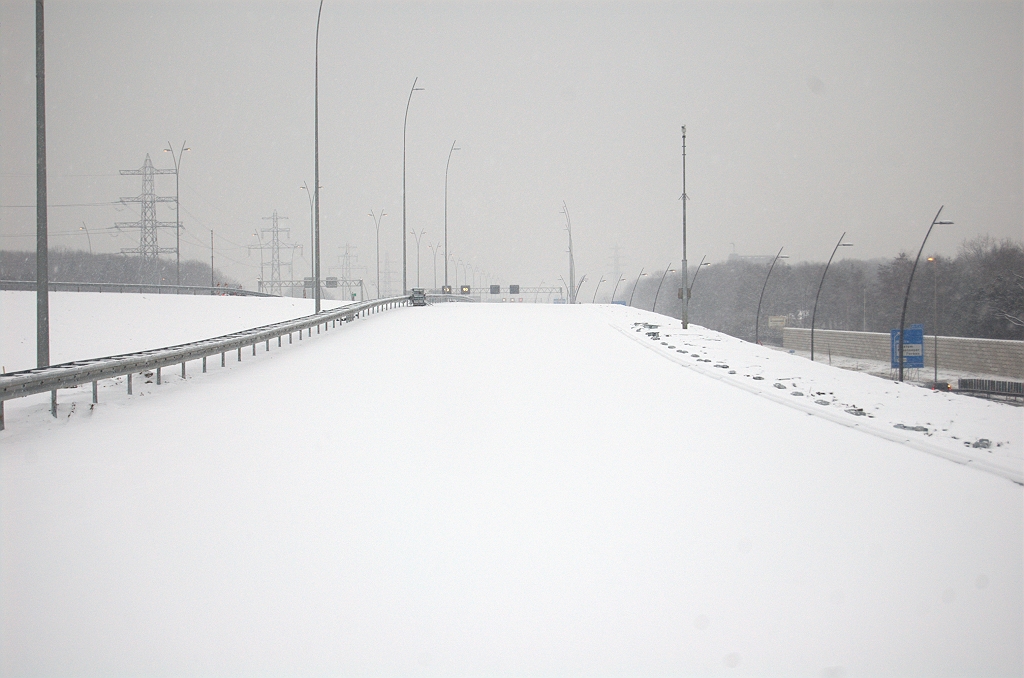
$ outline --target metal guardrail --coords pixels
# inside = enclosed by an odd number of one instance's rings
[[[203,363],[202,371],[206,372],[206,358],[219,354],[224,367],[228,351],[236,351],[240,362],[243,348],[251,345],[254,356],[257,344],[264,343],[269,351],[271,339],[277,339],[279,347],[285,334],[291,344],[293,334],[308,331],[311,337],[314,326],[319,334],[321,324],[325,330],[358,317],[409,304],[408,295],[357,303],[315,315],[255,328],[232,334],[180,345],[127,354],[77,361],[0,375],[0,430],[4,429],[3,403],[7,400],[51,391],[51,413],[56,416],[56,389],[73,387],[92,382],[93,403],[98,402],[98,380],[126,375],[128,393],[132,394],[132,374],[156,370],[156,383],[160,384],[162,367],[180,364],[183,378],[187,362],[201,359]]]
[[[453,294],[431,293],[429,292],[425,294],[427,300],[432,303],[437,302],[465,302],[476,303],[480,299],[468,297],[467,295]]]
[[[960,378],[958,382],[957,392],[961,392],[967,394],[975,393],[979,394],[1018,397],[1024,398],[1024,382],[1002,381],[981,379],[965,378]]]
[[[50,281],[48,285],[49,291],[136,293],[210,295],[245,296],[269,297],[278,296],[260,292],[228,287],[183,286],[135,283],[58,282]],[[6,280],[0,280],[0,290],[11,291],[36,291],[36,281]]]

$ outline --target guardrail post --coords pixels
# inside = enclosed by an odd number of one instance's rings
[[[163,369],[159,367],[157,368],[156,369],[156,383],[157,385],[161,385],[161,369]]]
[[[181,378],[185,380],[186,374],[186,363],[184,360],[181,364]]]
[[[207,358],[205,355],[202,359],[202,372],[206,374],[207,368]]]
[[[56,389],[51,391],[51,414],[55,419],[57,415],[57,393]]]
[[[4,401],[0,400],[0,431],[5,430],[4,411]]]
[[[128,395],[132,395],[132,374],[128,372],[127,377],[127,393]]]
[[[278,347],[281,347],[282,345],[282,338],[280,335],[277,337],[277,341]]]
[[[252,345],[252,355],[255,356],[256,354],[256,346],[257,342],[254,342]]]
[[[94,380],[92,383],[92,403],[94,404],[98,403],[98,382]]]
[[[222,352],[221,355],[221,367],[225,367],[225,358],[226,352]]]
[[[240,347],[238,347],[237,352],[237,361],[240,362],[241,360],[241,356],[242,348]]]
[[[292,332],[289,332],[288,337],[289,335],[289,342],[290,346],[293,342],[293,339]]]
[[[269,338],[266,339],[265,347],[265,351],[269,351]]]

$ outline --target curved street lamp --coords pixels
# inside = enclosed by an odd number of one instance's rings
[[[639,282],[640,278],[645,275],[643,266],[639,275],[636,282],[635,281],[634,287],[631,293],[630,298],[628,305],[632,307],[632,300]]]
[[[810,348],[811,356],[811,360],[814,361],[814,327],[815,323],[816,309],[825,277],[832,260],[836,252],[840,246],[848,247],[854,245],[850,243],[843,243],[842,241],[846,234],[844,231],[837,243],[823,272],[816,295],[814,307],[812,311],[811,332],[811,344]]]
[[[657,300],[660,293],[660,290],[663,284],[668,272],[675,272],[675,269],[670,269],[671,264],[667,265],[662,278],[657,289],[656,295],[652,307],[652,312],[655,312]]]
[[[88,228],[83,220],[83,225],[78,230],[84,230],[86,235],[87,235],[87,239],[89,247],[90,254],[94,253],[91,246],[91,237]]]
[[[903,305],[901,315],[898,339],[899,345],[898,380],[902,383],[904,375],[904,328],[907,305],[915,271],[927,240],[936,224],[949,225],[954,223],[950,221],[940,221],[939,217],[944,206],[940,206],[940,208],[932,222],[926,234],[911,270]]]
[[[436,255],[441,246],[441,242],[434,245],[428,243],[428,248],[432,251],[433,267],[433,289],[437,289],[437,274],[436,259]]]
[[[315,77],[314,100],[314,156],[315,160],[314,175],[314,228],[313,277],[315,308],[315,313],[319,313],[321,309],[320,280],[320,260],[319,215],[319,195],[320,185],[319,181],[318,122],[318,58],[319,30],[323,1],[321,0],[319,6],[317,20],[315,44]]]
[[[408,294],[407,281],[407,236],[406,213],[406,143],[408,114],[411,103],[411,99],[415,91],[423,91],[424,88],[417,88],[416,83],[419,77],[415,77],[408,99],[405,114],[403,130],[403,220],[402,224],[403,232],[403,295]]]
[[[300,189],[306,191],[310,205],[310,217],[311,239],[311,253],[315,248],[314,219],[314,192],[311,192],[306,182],[304,181]],[[311,258],[311,277],[315,278],[315,265],[312,255]]]
[[[422,237],[425,233],[425,229],[421,229],[420,233],[417,235],[414,230],[409,232],[414,236],[416,242],[417,248],[417,288],[421,287],[420,286],[420,242]]]
[[[698,275],[702,268],[702,267],[711,265],[710,262],[705,263],[706,255],[703,255],[701,261],[696,270],[688,288],[687,291],[688,298],[692,296],[692,290]]]
[[[587,277],[587,274],[584,274],[577,285],[575,290],[573,294],[573,304],[577,303],[576,299],[577,299],[580,290]]]
[[[383,207],[379,215],[374,215],[373,210],[368,214],[374,220],[376,231],[376,265],[377,287],[377,298],[381,299],[380,278],[380,268],[379,245],[379,233],[380,223],[382,219],[386,214]]]
[[[191,149],[185,147],[185,142],[184,140],[182,146],[176,157],[170,142],[164,152],[171,152],[175,168],[176,186],[175,206],[176,214],[176,269],[177,285],[181,285],[180,278],[180,227],[179,200],[179,167],[183,152]]]
[[[604,280],[605,282],[605,277],[602,275],[597,284],[592,301],[592,304],[596,303],[596,296],[599,289],[600,285]]]
[[[759,316],[763,298],[767,283],[774,266],[778,259],[783,258],[789,258],[781,255],[783,248],[781,248],[773,260],[765,279],[759,299],[759,301],[755,318],[755,344],[759,344]]]
[[[620,275],[619,279],[617,281],[610,299],[610,303],[614,303],[614,299],[616,291],[618,286],[622,281],[626,279],[624,275]]]
[[[445,286],[448,286],[448,250],[447,227],[447,206],[448,184],[448,172],[452,153],[456,150],[462,150],[454,145],[457,143],[453,140],[452,146],[450,150],[446,164],[445,175],[444,210],[444,242],[445,264]]]

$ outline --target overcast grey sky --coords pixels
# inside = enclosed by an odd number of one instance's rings
[[[322,255],[325,276],[345,243],[356,246],[366,279],[375,278],[372,209],[386,208],[381,241],[400,287],[403,114],[414,77],[426,89],[413,95],[408,124],[408,227],[427,231],[421,248],[423,284],[432,284],[431,243],[442,239],[445,162],[452,142],[458,140],[449,175],[449,245],[451,253],[507,282],[534,284],[568,275],[562,200],[571,212],[578,275],[611,272],[613,246],[620,246],[625,272],[680,259],[680,125],[686,125],[689,258],[773,253],[784,245],[793,260],[826,260],[841,231],[857,246],[843,253],[863,259],[916,250],[939,205],[956,226],[938,228],[927,249],[951,256],[963,239],[981,234],[1021,240],[1024,217],[1024,14],[1021,2],[568,2],[349,3],[326,0],[320,32],[320,140]],[[189,141],[181,169],[182,257],[209,260],[209,229],[217,231],[217,265],[252,288],[259,270],[253,233],[275,209],[288,218],[292,241],[309,243],[309,204],[301,182],[313,183],[313,64],[317,2],[62,2],[46,1],[47,124],[51,244],[85,248],[84,220],[97,252],[139,245],[135,233],[109,234],[114,222],[138,220],[137,208],[55,206],[108,202],[140,193],[138,177],[121,177],[117,170],[139,168],[148,152],[158,167],[173,167],[166,145]],[[0,247],[31,249],[35,202],[33,1],[2,0],[0,4]],[[174,178],[158,176],[157,193],[173,196]],[[409,237],[410,285],[415,284],[416,243]],[[307,271],[308,243],[295,275]],[[173,221],[173,208],[163,205],[159,218]],[[173,244],[173,232],[166,231],[160,245]]]

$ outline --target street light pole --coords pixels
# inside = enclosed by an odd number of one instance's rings
[[[89,251],[91,255],[93,252],[91,245],[91,238],[87,226],[83,220],[83,226],[78,230],[84,230],[87,236],[87,240],[89,247]]]
[[[818,288],[812,313],[810,344],[811,361],[814,362],[814,330],[817,304],[827,271],[836,252],[840,246],[848,247],[853,245],[850,243],[843,243],[842,241],[846,234],[844,231],[837,243],[823,272]]]
[[[652,312],[656,312],[656,305],[658,297],[660,294],[660,290],[663,284],[668,272],[674,272],[674,269],[670,269],[671,262],[669,265],[667,265],[662,278],[657,289],[656,295],[652,307]]]
[[[682,131],[682,193],[680,199],[682,203],[682,254],[681,279],[684,283],[688,278],[687,251],[686,207],[687,199],[685,181],[685,166],[686,128],[684,124],[681,129]],[[681,315],[682,329],[688,329],[688,312],[689,290],[686,290],[684,295]]]
[[[696,270],[688,288],[687,287],[685,291],[688,297],[692,297],[692,290],[696,280],[703,266],[711,266],[710,262],[705,263],[706,255],[703,255],[701,261]]]
[[[908,282],[902,309],[898,338],[899,348],[898,377],[898,381],[902,382],[904,375],[904,335],[906,311],[914,275],[918,263],[922,252],[929,236],[936,224],[949,225],[954,223],[950,221],[940,221],[939,217],[944,206],[940,206],[940,208],[932,222],[926,234],[913,265]]]
[[[614,303],[614,298],[618,287],[621,282],[627,278],[621,274],[615,285],[613,289],[613,292],[610,299],[610,303]]]
[[[415,91],[423,91],[424,88],[417,88],[416,83],[419,77],[415,77],[408,98],[404,121],[403,132],[403,218],[402,226],[403,230],[403,295],[408,294],[407,281],[407,245],[406,204],[406,144],[408,113],[411,103],[411,99]]]
[[[415,231],[411,231],[415,239],[417,247],[417,288],[421,287],[420,282],[420,242],[422,237],[425,233],[425,229],[421,229],[421,230],[418,236]]]
[[[933,356],[934,368],[933,389],[937,389],[937,378],[938,358],[937,347],[938,325],[937,302],[937,268],[938,262],[937,257],[930,257],[926,260],[932,263],[933,287]]]
[[[311,278],[315,278],[315,266],[312,254],[315,247],[314,222],[314,194],[309,189],[305,181],[300,188],[306,190],[310,205],[310,217],[311,239]]]
[[[180,196],[179,187],[179,167],[183,152],[191,149],[185,147],[185,142],[184,140],[181,149],[176,158],[170,142],[168,142],[168,147],[163,151],[172,153],[172,159],[174,163],[176,182],[176,195],[175,199],[176,221],[176,271],[177,285],[181,285],[180,276],[180,224],[179,201]]]
[[[430,248],[432,252],[433,266],[433,289],[438,289],[436,284],[437,280],[436,255],[438,250],[441,246],[441,242],[434,245],[428,243],[428,248]]]
[[[320,186],[319,179],[318,124],[318,58],[319,30],[323,1],[321,0],[318,11],[315,46],[315,80],[314,103],[314,119],[315,123],[314,136],[315,158],[314,197],[315,218],[314,223],[314,254],[313,276],[315,307],[315,313],[319,313],[321,309],[320,282],[319,278],[320,272],[320,254],[319,221],[320,211],[319,194]]]
[[[605,279],[606,278],[602,275],[597,284],[592,301],[592,304],[596,303],[596,296],[599,289],[600,285]]]
[[[35,10],[36,86],[36,140],[37,162],[36,182],[37,186],[36,203],[37,222],[36,243],[36,285],[37,367],[48,367],[50,360],[49,332],[48,265],[48,236],[45,101],[44,0],[36,0]],[[56,389],[51,394],[51,414],[56,418]]]
[[[383,207],[379,215],[374,215],[373,210],[368,214],[374,220],[376,231],[376,267],[377,289],[377,298],[381,299],[380,278],[380,268],[379,245],[379,233],[380,223],[382,219],[386,214]]]
[[[759,344],[759,316],[764,294],[768,280],[775,264],[781,256],[783,250],[780,246],[780,249],[773,261],[769,269],[765,279],[759,299],[759,301],[755,318],[755,344]]]
[[[444,243],[445,265],[445,275],[444,284],[447,288],[449,284],[448,273],[448,249],[447,226],[447,206],[448,184],[448,172],[452,153],[456,150],[462,150],[455,147],[456,141],[453,141],[446,164],[445,175],[444,210]]]
[[[574,304],[576,295],[575,288],[575,277],[574,258],[571,227],[571,222],[565,201],[563,199],[563,209],[562,211],[565,216],[566,222],[566,229],[568,233],[569,273],[569,280],[568,285],[570,298],[567,303]]]
[[[640,279],[644,274],[644,268],[642,267],[631,293],[630,298],[628,305],[632,307],[632,300],[634,295]]]

